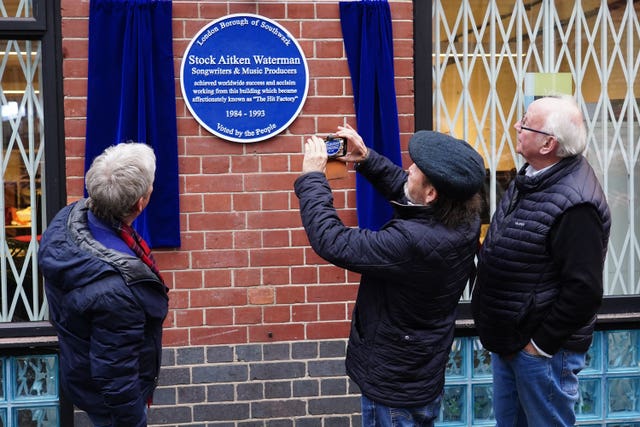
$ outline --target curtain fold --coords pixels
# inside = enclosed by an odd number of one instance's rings
[[[133,141],[146,143],[154,149],[157,159],[157,167],[153,193],[149,205],[132,225],[152,247],[180,247],[178,169],[176,105],[172,28],[172,4],[170,0],[90,0],[88,71],[87,117],[85,163],[85,172],[89,168],[93,159],[109,146],[122,142]]]
[[[366,0],[357,2],[340,2],[340,16],[344,42],[353,88],[357,125],[357,129],[367,146],[386,156],[396,164],[401,166],[401,160],[398,115],[394,82],[393,41],[390,9],[387,0]],[[387,200],[370,185],[366,179],[358,175],[356,179],[356,196],[358,221],[361,228],[377,230],[392,217],[393,210]]]

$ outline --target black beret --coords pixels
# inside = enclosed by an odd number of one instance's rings
[[[484,182],[486,173],[483,159],[476,150],[463,140],[457,139],[449,135],[433,131],[419,130],[409,140],[409,153],[411,158],[416,165],[427,177],[438,192],[442,192],[447,196],[455,199],[466,200],[479,191]]]

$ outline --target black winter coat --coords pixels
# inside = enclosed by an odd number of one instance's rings
[[[139,258],[106,248],[94,239],[89,230],[85,199],[66,207],[58,213],[43,235],[39,251],[39,264],[45,279],[45,287],[51,319],[59,337],[61,384],[67,397],[82,410],[107,417],[111,416],[113,427],[141,427],[147,425],[145,407],[156,386],[161,360],[162,323],[168,312],[167,288]]]
[[[371,150],[368,159],[358,166],[358,170],[390,200],[395,200],[396,216],[379,231],[346,227],[335,212],[330,186],[322,173],[307,173],[295,181],[295,191],[299,198],[302,221],[312,246],[319,256],[336,265],[361,274],[361,280],[354,309],[346,361],[347,373],[358,385],[365,396],[384,405],[395,407],[422,406],[434,400],[443,392],[445,367],[453,339],[457,304],[469,277],[477,247],[480,224],[478,217],[469,225],[450,230],[434,219],[428,207],[405,204],[404,187],[407,177],[404,171],[384,157]]]

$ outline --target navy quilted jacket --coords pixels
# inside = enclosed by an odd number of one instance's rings
[[[61,384],[67,397],[78,407],[88,412],[112,418],[112,427],[146,427],[145,405],[155,389],[161,361],[162,324],[168,310],[167,288],[139,258],[106,248],[93,238],[88,227],[86,202],[82,200],[66,207],[58,213],[43,235],[39,252],[39,264],[45,279],[45,287],[51,319],[59,337]]]
[[[368,398],[389,406],[402,407],[423,405],[432,401],[443,392],[445,366],[453,339],[457,304],[468,279],[477,247],[480,223],[477,217],[471,224],[452,230],[434,220],[429,207],[406,205],[403,187],[407,177],[406,173],[387,159],[371,150],[368,159],[358,166],[358,170],[390,200],[394,201],[396,216],[377,232],[344,226],[334,208],[331,190],[323,173],[307,173],[295,181],[295,191],[300,200],[301,217],[311,245],[318,255],[335,265],[362,274],[353,315],[346,360],[347,372]]]
[[[602,297],[602,281],[570,289],[562,279],[567,275],[555,262],[548,249],[549,232],[563,213],[575,206],[591,205],[598,214],[602,227],[602,261],[605,257],[611,221],[609,209],[603,192],[593,170],[582,155],[563,160],[548,170],[532,177],[526,176],[523,167],[505,194],[497,210],[479,255],[478,273],[472,301],[475,323],[482,343],[488,350],[501,354],[510,354],[521,350],[533,336],[536,343],[545,343],[545,352],[554,353],[561,347],[575,351],[586,351],[591,342],[596,312]]]

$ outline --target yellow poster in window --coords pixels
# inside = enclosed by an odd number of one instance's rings
[[[525,110],[531,102],[538,98],[545,96],[558,95],[562,94],[569,95],[573,95],[573,82],[571,73],[526,73],[524,82]]]

